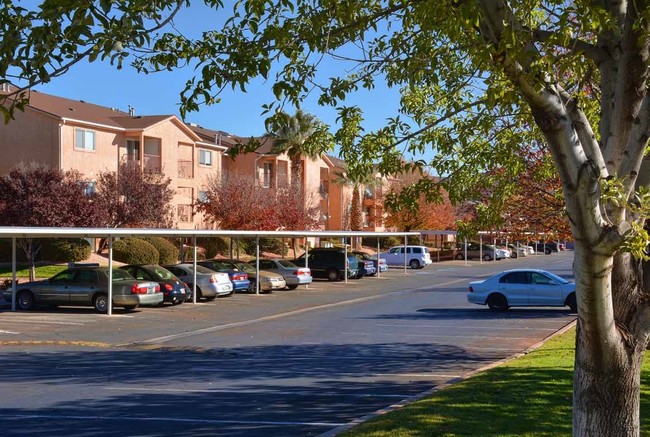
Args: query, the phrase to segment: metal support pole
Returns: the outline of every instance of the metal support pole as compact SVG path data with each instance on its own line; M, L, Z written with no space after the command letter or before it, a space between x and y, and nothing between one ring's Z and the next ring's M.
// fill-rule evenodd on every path
M197 285L196 287L197 279L197 240L196 236L197 235L193 236L193 282L192 286L193 300L193 304L197 304L197 291L196 293Z
M343 238L344 248L344 254L345 258L344 265L344 280L346 284L348 281L348 267L347 269L348 261L347 241L346 237Z
M309 259L309 255L308 242L307 237L303 237L305 238L305 267L308 268L309 268L308 259ZM309 288L309 284L306 284L305 287L306 290L310 289ZM313 274L312 277L313 279Z
M259 264L260 251L259 244L259 236L257 236L256 239L256 295L259 295L260 291L260 286L261 278Z
M408 244L408 238L405 234L404 237L404 274L406 274L406 247Z
M380 244L378 236L377 238L377 250L376 254L377 260L377 273L376 277L379 278L380 276Z
M479 247L479 253L480 263L484 262L483 261L482 246L482 236L479 232L479 238L480 242Z
M16 291L17 286L16 281L16 272L17 268L16 261L17 257L16 256L16 240L15 236L12 240L12 289L11 293L12 305L12 311L16 311Z
M468 238L464 237L464 252L465 265L468 266L467 249L467 239Z
M108 257L109 255L108 264L108 309L107 313L110 317L112 314L112 308L113 286L113 237L109 235L108 242Z

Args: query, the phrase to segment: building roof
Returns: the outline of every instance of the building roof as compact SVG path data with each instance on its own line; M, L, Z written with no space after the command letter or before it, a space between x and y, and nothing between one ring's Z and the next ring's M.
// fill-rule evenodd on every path
M238 144L245 144L252 140L258 141L261 145L254 152L258 154L272 154L273 140L265 136L251 137L242 137L218 130L207 129L194 123L187 123L187 126L198 135L199 135L204 142L215 145L219 145L229 149Z
M346 164L345 160L339 158L332 155L326 155L329 160L331 161L334 166L339 168L344 169L346 168Z
M48 94L33 90L28 90L29 107L60 119L71 120L103 126L120 130L139 130L147 128L169 119L178 120L175 115L149 115L145 116L133 115L115 108L111 108L86 102L82 100L74 100ZM9 92L15 91L16 87L10 86Z

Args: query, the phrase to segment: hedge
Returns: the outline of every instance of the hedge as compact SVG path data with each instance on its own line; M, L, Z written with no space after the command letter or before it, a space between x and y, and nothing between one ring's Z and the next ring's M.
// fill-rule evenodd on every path
M165 264L177 264L179 257L179 249L172 243L165 238L159 237L153 236L155 237L147 237L142 239L147 242L154 246L157 250L159 254L158 264L164 265Z
M115 241L113 245L113 258L117 261L129 264L158 264L160 256L158 250L150 243L142 239L129 237Z
M87 240L80 238L72 238L68 239L49 239L43 241L42 246L38 254L38 259L55 263L72 262L77 262L87 260L91 253L91 247Z

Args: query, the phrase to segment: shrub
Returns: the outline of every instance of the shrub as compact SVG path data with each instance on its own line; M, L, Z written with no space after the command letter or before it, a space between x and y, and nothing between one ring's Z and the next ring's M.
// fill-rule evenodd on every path
M52 239L44 240L38 256L41 260L58 263L67 262L77 262L85 260L91 255L91 247L87 240L80 238L72 238L70 239Z
M133 238L129 237L115 241L113 245L113 256L115 260L129 264L158 264L160 256L157 249L153 245L146 241L139 238Z
M277 238L259 238L260 252L270 252L278 254L284 254L282 240ZM241 240L244 246L245 252L251 254L256 254L256 238L248 238Z
M194 251L193 247L189 246L191 247L185 246L184 251L183 261L188 263L193 262L193 257ZM206 259L205 250L201 248L197 247L197 260L202 260ZM197 245L198 246L198 242L197 241Z
M147 237L142 239L154 246L157 250L159 254L159 264L174 264L178 262L179 256L179 249L172 243L166 239L161 237L152 237Z

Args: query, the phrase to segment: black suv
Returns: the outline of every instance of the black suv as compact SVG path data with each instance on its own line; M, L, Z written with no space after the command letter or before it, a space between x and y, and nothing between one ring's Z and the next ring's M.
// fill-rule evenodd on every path
M542 252L548 255L554 252L558 252L558 247L557 243L553 242L545 242L539 241L537 242L529 242L528 245L534 248L535 252Z
M358 273L358 260L355 255L350 252L347 253L347 260L346 262L344 249L334 248L315 248L308 251L308 265L314 278L325 278L331 281L342 280L345 276L346 267L348 278L356 277ZM299 257L291 261L297 265L302 267L306 266L305 253Z

